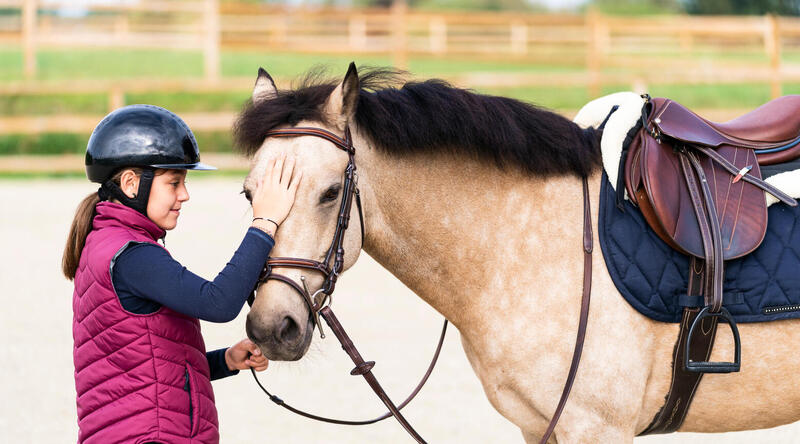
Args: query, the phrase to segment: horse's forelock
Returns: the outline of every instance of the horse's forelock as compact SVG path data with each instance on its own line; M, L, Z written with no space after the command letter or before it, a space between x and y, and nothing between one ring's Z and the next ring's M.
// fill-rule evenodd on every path
M268 131L280 126L293 126L304 120L318 121L327 125L332 122L327 122L322 109L328 98L340 81L332 78L321 68L311 68L290 90L279 90L275 96L269 99L256 103L251 100L246 103L233 127L234 145L237 151L249 157L253 156L262 145ZM359 68L359 82L363 93L388 88L400 84L405 73L401 71L381 68Z

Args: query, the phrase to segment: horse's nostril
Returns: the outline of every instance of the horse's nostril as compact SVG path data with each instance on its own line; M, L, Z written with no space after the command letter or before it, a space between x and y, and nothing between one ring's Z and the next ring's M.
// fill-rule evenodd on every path
M246 322L246 333L248 337L252 341L257 344L262 344L266 342L267 335L264 330L259 328L255 328L251 322L249 315Z
M281 322L280 327L278 331L278 336L281 342L286 343L291 343L297 340L300 334L300 329L296 322L290 317L286 315Z

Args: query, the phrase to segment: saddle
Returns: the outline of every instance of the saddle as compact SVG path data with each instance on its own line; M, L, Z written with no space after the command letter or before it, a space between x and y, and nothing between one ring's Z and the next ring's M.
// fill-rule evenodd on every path
M725 123L710 122L670 99L645 97L640 123L636 128L623 160L625 189L631 202L638 206L651 228L669 246L690 257L688 297L703 300L703 308L688 307L684 309L673 367L673 380L665 406L644 434L675 431L682 424L694 391L703 373L734 373L740 370L741 350L739 335L735 322L724 306L722 287L725 261L746 255L756 249L764 239L767 223L766 191L788 205L797 206L795 200L762 180L760 166L783 163L800 158L800 96L787 96L776 99L743 116ZM721 319L729 325L734 336L734 353L732 362L709 362L717 325Z

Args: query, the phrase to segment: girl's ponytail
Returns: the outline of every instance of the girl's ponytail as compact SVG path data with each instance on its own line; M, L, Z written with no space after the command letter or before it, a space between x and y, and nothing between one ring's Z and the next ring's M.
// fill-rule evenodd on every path
M64 251L62 261L62 271L68 280L73 280L75 276L86 239L92 228L93 219L95 214L95 208L100 199L97 192L93 192L84 199L77 208L70 230Z
M76 211L70 230L62 259L62 271L68 280L73 280L78 267L81 255L86 239L93 227L93 221L95 214L95 207L101 201L98 192L94 192L86 197L79 205ZM127 167L116 171L109 180L118 185L124 172L129 169L137 176L141 177L143 169L139 167Z

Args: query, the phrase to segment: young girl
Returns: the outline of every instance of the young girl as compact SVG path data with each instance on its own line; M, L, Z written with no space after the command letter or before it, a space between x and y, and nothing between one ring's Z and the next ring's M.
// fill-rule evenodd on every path
M200 163L197 145L192 132L178 116L162 108L148 105L133 105L116 110L104 118L94 130L87 146L86 169L89 180L103 184L98 191L87 196L77 209L64 252L62 267L67 279L74 280L73 313L74 358L79 432L78 443L218 443L218 423L211 381L251 367L262 372L269 364L256 345L246 339L228 348L206 353L198 319L224 323L236 317L253 288L274 244L274 234L292 207L301 174L294 172L294 160L283 157L270 163L252 198L253 223L231 260L211 283L183 268L157 241L176 226L182 205L190 198L184 182L187 170L216 169Z

